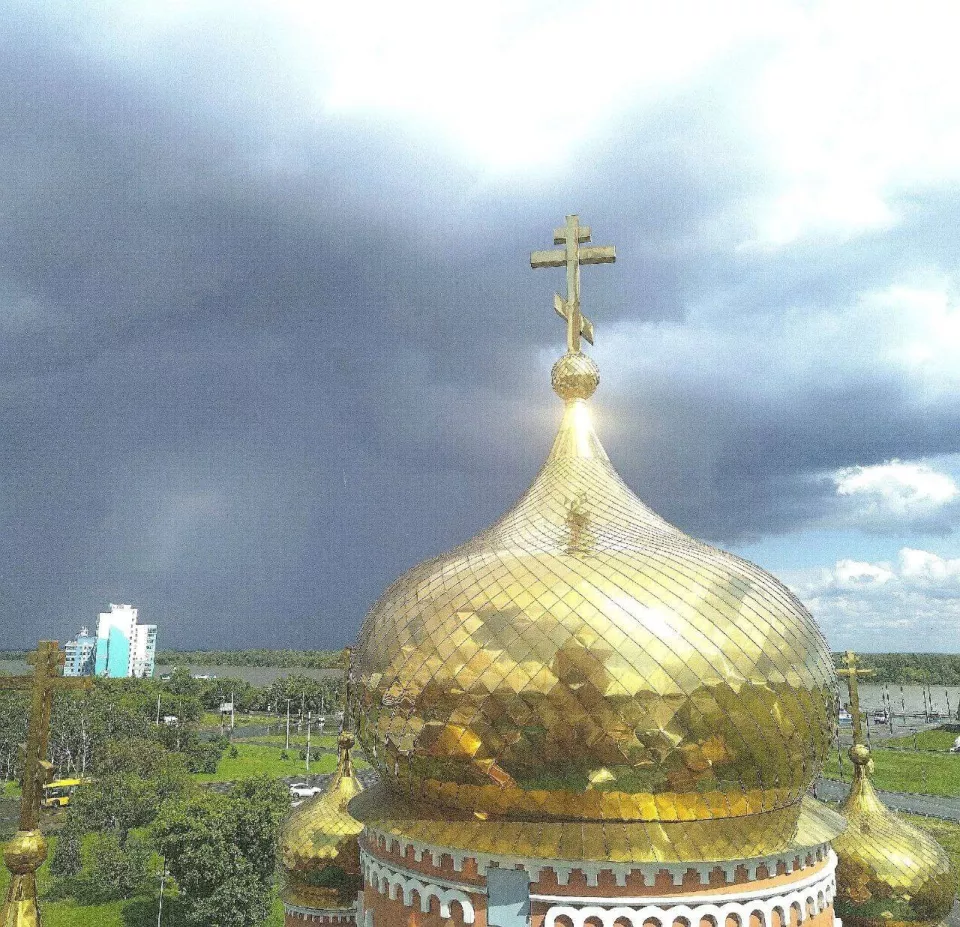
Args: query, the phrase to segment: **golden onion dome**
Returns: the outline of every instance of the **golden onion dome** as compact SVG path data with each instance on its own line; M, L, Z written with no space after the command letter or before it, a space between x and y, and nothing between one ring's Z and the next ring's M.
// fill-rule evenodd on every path
M350 732L340 734L338 766L326 789L321 793L303 802L290 815L281 834L280 855L286 878L284 897L287 902L319 908L353 907L360 880L360 866L358 836L363 826L348 813L347 804L364 789L354 772L350 752L355 740Z
M367 615L354 656L354 707L362 746L390 789L412 799L476 814L526 820L695 821L763 816L763 823L743 820L744 843L762 850L755 838L761 831L780 841L795 828L803 795L822 765L832 735L834 671L828 648L811 615L785 586L754 564L690 538L646 507L617 475L593 429L587 400L600 381L595 364L578 351L570 351L554 366L551 384L566 404L562 423L547 461L526 493L498 522L461 547L411 569L388 589Z
M899 924L932 927L945 919L953 904L956 882L948 855L934 839L887 809L878 798L869 777L871 762L868 747L858 743L849 750L854 766L854 779L850 793L840 810L847 820L847 829L832 842L838 858L835 910L844 923L862 927Z

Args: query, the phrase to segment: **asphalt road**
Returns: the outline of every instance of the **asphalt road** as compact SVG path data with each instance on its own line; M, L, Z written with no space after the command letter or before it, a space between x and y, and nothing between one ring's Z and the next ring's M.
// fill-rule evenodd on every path
M892 792L877 790L877 793L886 806L894 810L928 816L950 821L960 822L960 797L948 797ZM829 800L843 800L849 791L849 783L826 779L820 779L815 783L814 794L819 798Z

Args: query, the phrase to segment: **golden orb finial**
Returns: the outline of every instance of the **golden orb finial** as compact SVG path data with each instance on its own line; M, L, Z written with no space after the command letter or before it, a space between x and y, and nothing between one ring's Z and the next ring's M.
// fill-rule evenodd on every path
M573 353L568 352L556 361L551 372L551 385L556 394L566 402L574 400L585 400L591 398L599 383L599 370L595 362L588 356L580 352Z

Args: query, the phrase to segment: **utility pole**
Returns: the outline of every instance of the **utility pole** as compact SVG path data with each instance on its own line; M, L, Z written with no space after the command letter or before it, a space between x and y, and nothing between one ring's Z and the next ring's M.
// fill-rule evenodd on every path
M167 874L167 870L165 862L165 856L162 859L162 866L158 910L157 927L161 927L161 921L163 901L163 896L165 884L165 879Z
M306 772L309 773L310 769L311 734L311 724L312 712L308 712L307 725L306 763Z
M289 751L290 743L290 707L291 699L287 697L286 701L287 705L286 718L286 742L285 749Z

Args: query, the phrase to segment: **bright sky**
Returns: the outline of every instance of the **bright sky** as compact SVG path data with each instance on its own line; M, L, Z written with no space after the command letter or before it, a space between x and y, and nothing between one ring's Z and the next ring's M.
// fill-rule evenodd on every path
M11 8L0 48L5 87L0 162L10 180L0 197L0 321L6 430L3 587L12 646L36 637L53 615L63 636L112 601L132 601L170 632L160 646L204 644L209 614L230 611L228 644L334 646L351 639L368 605L401 570L484 527L526 486L546 452L555 415L544 379L562 339L549 303L560 280L524 267L566 212L579 211L600 244L617 244L618 265L584 272L585 306L596 324L603 381L595 409L609 453L639 496L687 531L748 555L787 580L809 604L834 648L955 650L960 616L960 294L960 89L954 56L960 9L954 2L544 2L327 4L283 2L51 0Z

